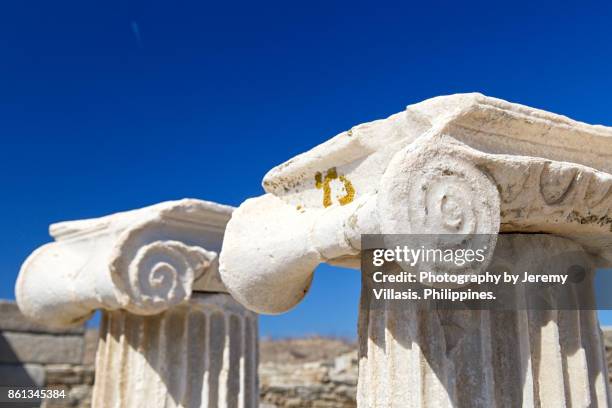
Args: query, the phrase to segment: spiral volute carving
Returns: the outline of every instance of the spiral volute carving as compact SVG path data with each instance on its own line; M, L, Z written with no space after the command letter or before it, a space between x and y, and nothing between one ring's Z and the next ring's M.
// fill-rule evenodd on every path
M156 241L137 248L129 262L115 261L114 265L119 267L114 270L113 276L117 286L117 298L123 307L133 312L141 314L155 314L163 311L190 298L194 282L210 264L217 255L199 247L186 245L177 241Z
M451 146L438 145L432 148L408 149L398 152L389 165L382 179L378 197L377 207L382 234L403 234L399 236L390 235L385 237L385 246L390 249L398 245L408 245L413 248L440 249L444 250L461 248L470 249L486 248L487 258L492 255L500 225L500 202L498 190L488 176L475 165L473 160L463 157L464 152L454 152ZM420 268L426 268L438 273L442 272L461 273L473 267L464 265L459 266L443 262L421 263ZM484 261L477 273L489 263Z

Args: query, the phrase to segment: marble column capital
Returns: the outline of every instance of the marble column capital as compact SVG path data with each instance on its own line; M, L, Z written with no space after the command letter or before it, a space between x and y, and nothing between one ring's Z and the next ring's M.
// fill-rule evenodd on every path
M538 232L574 237L591 253L612 259L609 250L612 246L612 128L578 122L563 116L477 94L461 94L434 98L407 107L404 111L384 119L356 126L270 170L263 180L265 195L247 200L232 214L220 259L220 273L230 293L248 308L261 313L281 313L295 306L308 292L314 269L322 262L358 269L361 234L375 233L414 234L496 234L500 232Z
M113 310L122 309L138 315L156 314L188 300L192 291L227 292L218 273L217 255L220 250L225 226L232 212L232 207L194 199L165 202L135 210L118 213L98 218L65 222L51 225L50 234L55 240L35 250L22 265L16 285L16 298L21 311L30 318L50 325L63 326L83 322L97 309Z

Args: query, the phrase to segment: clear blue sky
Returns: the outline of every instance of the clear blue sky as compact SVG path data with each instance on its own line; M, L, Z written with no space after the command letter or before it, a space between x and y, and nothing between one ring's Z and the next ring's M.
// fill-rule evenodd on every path
M5 1L0 8L0 185L2 189L0 204L0 298L13 298L13 286L20 264L31 250L48 241L47 225L55 221L98 216L180 197L195 197L233 205L262 192L259 181L268 169L358 123L385 117L413 103L435 95L474 91L568 115L583 122L612 124L612 3L514 2L322 2L90 1ZM314 286L306 301L288 315L261 318L261 335L279 336L318 333L353 336L355 332L359 284L358 272L324 267L316 274ZM603 323L612 324L612 314L602 314Z

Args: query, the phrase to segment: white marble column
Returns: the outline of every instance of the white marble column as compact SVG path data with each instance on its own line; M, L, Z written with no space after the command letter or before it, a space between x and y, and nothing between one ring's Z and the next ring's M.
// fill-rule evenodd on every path
M361 296L359 323L360 360L359 367L358 399L360 406L373 407L574 407L605 407L609 405L607 366L596 310L537 310L518 307L514 310L421 310L407 308L408 302L375 300L366 276ZM551 235L506 236L511 259L531 259L530 272L547 266L545 261L538 265L537 257L542 257L542 248L573 255L556 264L562 271L576 264L593 273L590 256L571 240ZM526 263L521 262L508 272L521 274Z
M225 407L248 408L258 406L257 359L258 347L256 314L247 310L231 297L219 277L217 255L222 244L225 227L233 208L199 200L179 200L90 220L74 221L51 225L51 233L55 241L34 251L22 266L16 287L17 302L22 312L31 319L55 326L67 326L87 320L95 310L103 310L96 362L96 374L92 407Z
M271 170L262 181L266 194L246 201L232 214L219 264L222 279L235 299L258 313L283 313L299 303L309 290L314 270L321 262L359 269L362 234L461 234L467 237L486 234L491 253L496 246L499 232L542 233L554 240L562 239L591 261L612 259L612 129L578 122L562 116L476 94L441 96L414 105L386 119L359 125ZM405 309L373 309L368 294L363 294L360 321L360 365L358 403L359 407L565 407L610 406L606 369L603 363L603 345L594 311L528 311L467 313L452 310L442 314Z
M100 328L100 339L96 364L96 380L93 398L93 406L104 407L226 407L230 408L253 407L257 406L257 320L255 314L244 309L227 294L194 293L190 300L157 315L149 316L136 315L122 310L104 312Z

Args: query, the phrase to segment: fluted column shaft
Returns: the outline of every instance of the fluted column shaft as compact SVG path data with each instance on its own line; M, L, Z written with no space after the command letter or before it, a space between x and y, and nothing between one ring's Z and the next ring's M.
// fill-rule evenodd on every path
M573 407L611 407L603 342L596 310L539 310L517 306L514 310L417 310L417 303L398 303L394 300L375 300L368 279L364 276L359 322L360 362L357 400L360 408L394 407L409 408L491 408L536 407L548 408ZM509 259L533 260L532 265L538 269L537 247L558 248L561 253L576 247L570 240L551 236L523 236L513 242ZM563 270L580 262L578 251L563 264L559 261L555 266ZM528 298L517 288L517 303ZM585 291L576 296L589 296Z
M258 406L257 383L257 318L255 314L246 310L226 294L194 293L190 301L153 316L136 315L122 310L104 312L100 330L100 338L96 361L96 379L94 387L93 404L94 408L127 407L175 407L250 408Z

